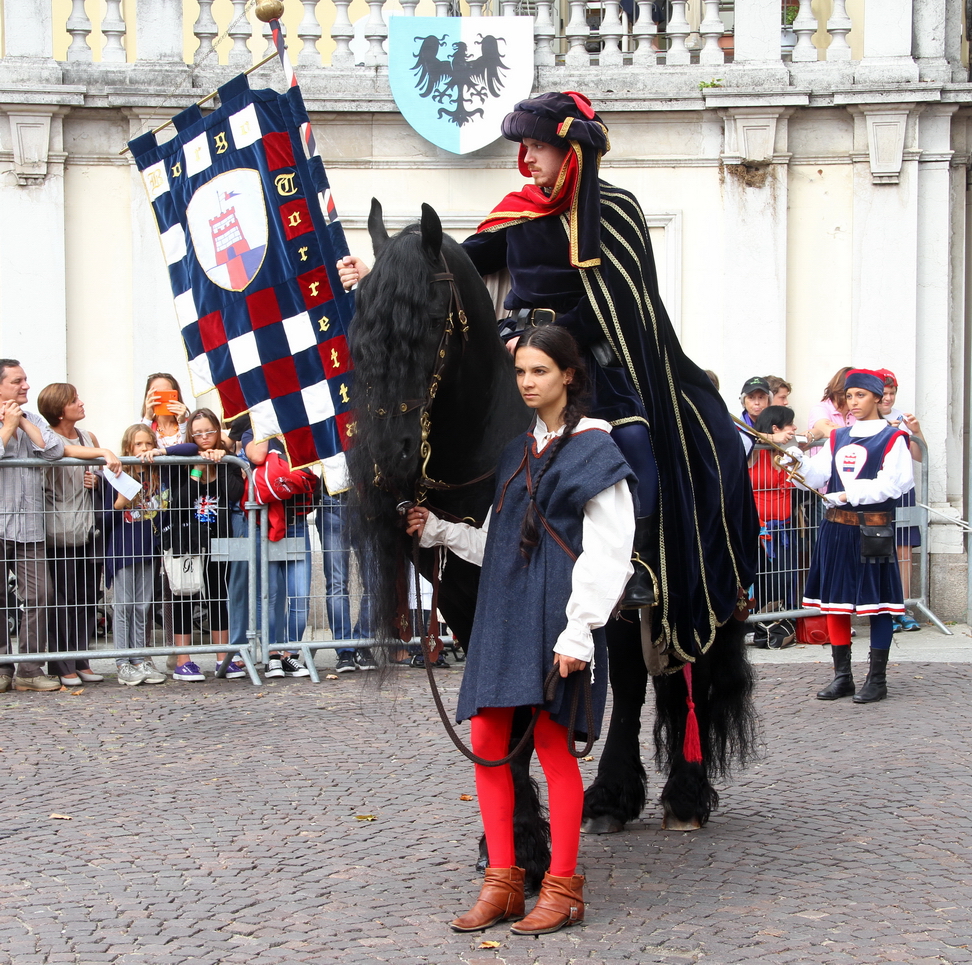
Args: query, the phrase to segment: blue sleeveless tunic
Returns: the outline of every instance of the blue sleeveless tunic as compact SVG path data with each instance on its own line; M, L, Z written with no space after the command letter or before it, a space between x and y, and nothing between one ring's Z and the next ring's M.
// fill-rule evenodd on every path
M824 519L821 524L819 539L812 560L803 599L804 606L819 608L823 613L873 615L884 613L897 614L905 613L904 600L897 559L887 562L863 562L860 554L861 542L859 526L834 522ZM875 479L883 464L884 457L899 436L908 436L890 425L871 437L851 437L849 428L841 428L834 431L832 468L828 491L834 493L845 491L844 478ZM893 512L897 500L891 499L880 503L857 506L843 505L838 508L868 512Z
M567 622L566 608L570 593L574 560L538 520L539 539L528 564L519 551L521 526L529 504L527 477L535 482L556 444L552 439L539 455L531 432L515 439L505 450L497 470L497 486L483 562L478 599L457 708L457 722L473 717L481 707L543 706L559 724L568 725L573 690L580 685L580 673L561 679L552 702L544 704L543 683L553 665L554 647ZM581 552L584 506L591 498L623 479L633 488L636 479L609 434L599 429L588 429L570 435L535 489L536 505L551 528L576 557ZM595 727L598 733L606 699L608 675L605 635L602 627L592 632L595 644L593 695ZM575 729L579 735L586 732L583 694L579 697Z

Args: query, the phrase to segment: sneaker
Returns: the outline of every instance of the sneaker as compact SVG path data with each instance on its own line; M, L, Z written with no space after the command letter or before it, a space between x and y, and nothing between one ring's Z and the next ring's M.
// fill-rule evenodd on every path
M354 661L358 669L365 671L373 671L377 669L377 665L374 659L372 652L369 648L361 648L355 650L354 657Z
M268 678L281 678L286 675L283 666L283 662L279 656L270 656L265 675Z
M425 658L423 653L418 653L413 656L410 662L412 667L423 669L425 668ZM449 665L446 661L444 652L441 652L435 661L430 665L434 668L443 669L448 669Z
M285 676L290 677L305 677L310 676L310 671L299 663L292 657L288 655L281 658L280 662Z
M247 676L247 672L244 666L232 660L226 667L225 676L226 679L239 679Z
M137 666L143 677L143 683L151 685L157 685L165 683L166 679L166 675L159 671L154 665L151 659L146 659L143 663Z
M40 674L29 677L25 677L14 675L12 679L12 688L16 691L53 692L60 690L61 686L59 678L51 675Z
M145 679L141 667L127 662L122 664L118 667L117 680L120 685L136 686L142 684Z
M342 673L353 672L358 669L353 653L348 653L338 657L335 667L335 672L339 674Z
M201 681L205 680L205 675L194 662L190 661L177 667L172 673L173 680L188 681Z
M912 632L922 630L920 625L907 611L898 617L897 616L895 630L897 631Z

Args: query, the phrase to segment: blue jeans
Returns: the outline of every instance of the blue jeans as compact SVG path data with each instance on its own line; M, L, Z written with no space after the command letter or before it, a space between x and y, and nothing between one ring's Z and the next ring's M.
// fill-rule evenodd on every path
M228 590L228 603L230 628L229 649L236 650L245 643L248 626L248 563L243 560L229 563ZM270 562L269 567L269 643L271 647L278 641L281 630L285 628L285 608L287 596L287 578L284 563ZM246 537L248 533L248 523L245 514L234 512L231 516L232 533L233 537ZM257 567L257 628L261 625L262 612L260 588L260 571Z
M326 609L332 636L335 640L359 639L370 635L370 609L367 593L362 599L357 623L352 627L350 600L348 589L350 566L350 553L346 529L347 496L343 494L333 496L323 492L316 513L316 524L323 551L323 570L326 587ZM353 649L348 648L336 650L339 657L353 654Z
M304 556L297 560L289 560L284 563L288 610L287 617L287 642L297 643L301 641L307 622L311 581L311 562L310 545L306 518L302 517L287 526L286 538L303 538L304 546Z

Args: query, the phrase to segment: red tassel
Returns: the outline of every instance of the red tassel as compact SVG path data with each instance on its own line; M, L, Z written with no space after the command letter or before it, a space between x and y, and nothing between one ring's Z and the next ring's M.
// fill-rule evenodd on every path
M687 710L685 734L683 742L683 756L688 763L702 763L702 756L699 729L693 697L691 664L686 662L683 666L683 674L685 678L687 690L686 704Z

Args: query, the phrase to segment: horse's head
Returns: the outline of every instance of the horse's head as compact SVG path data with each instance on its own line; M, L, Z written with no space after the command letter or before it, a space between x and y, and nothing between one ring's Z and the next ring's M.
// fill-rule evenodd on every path
M379 486L399 500L413 500L427 450L431 406L441 384L457 372L468 335L464 311L460 322L461 297L447 259L454 260L458 246L450 239L444 244L441 222L432 207L423 204L421 221L390 238L384 224L380 205L374 200L368 223L376 254L375 266L360 284L350 338L356 372L355 387L357 438L352 457L352 471L362 483L367 474L378 480Z

